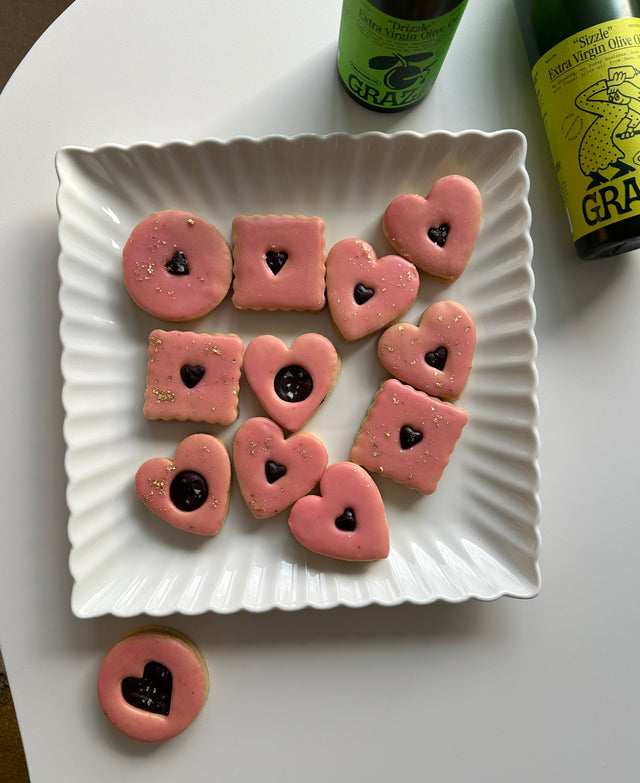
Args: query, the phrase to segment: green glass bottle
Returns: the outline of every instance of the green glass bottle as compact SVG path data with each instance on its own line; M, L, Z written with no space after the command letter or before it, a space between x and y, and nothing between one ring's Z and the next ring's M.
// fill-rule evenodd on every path
M640 0L514 0L515 6L560 187L569 218L576 251L582 259L598 258L630 251L640 247L640 34Z
M349 95L359 103L373 110L384 112L400 111L414 106L426 97L439 72L468 0L343 0L338 49L338 71L341 81Z

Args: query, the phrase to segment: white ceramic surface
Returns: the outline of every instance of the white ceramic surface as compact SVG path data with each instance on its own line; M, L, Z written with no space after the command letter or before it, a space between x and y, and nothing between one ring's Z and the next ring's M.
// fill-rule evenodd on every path
M517 131L469 132L446 132L278 137L84 148L65 147L57 154L60 257L65 426L73 612L79 616L221 612L402 603L536 595L538 588L538 455L533 283L524 136ZM471 417L435 494L427 497L378 477L392 534L389 559L368 565L343 563L314 555L295 542L288 529L285 512L270 520L256 521L247 510L234 481L226 525L218 536L204 540L175 530L151 515L134 496L133 477L139 464L151 456L173 456L177 442L203 425L146 421L142 414L148 333L155 327L177 328L144 314L127 295L121 278L121 249L133 226L152 211L176 207L190 210L212 220L230 241L231 218L240 213L317 214L325 219L327 248L350 235L369 241L380 256L390 252L380 226L386 203L403 192L426 193L437 178L454 172L474 179L483 196L483 226L467 269L455 284L439 283L422 276L418 301L403 319L415 322L427 304L446 297L465 304L476 320L478 341L471 377L459 403ZM334 340L342 359L342 372L333 393L305 428L324 440L331 462L348 458L349 448L384 372L375 355L377 335L349 344L340 341L326 310L321 313L239 313L227 299L209 316L178 328L238 333L246 343L259 333L274 333L289 342L302 331L319 331ZM237 424L262 411L245 382L241 387L239 420L232 427L208 427L230 447Z

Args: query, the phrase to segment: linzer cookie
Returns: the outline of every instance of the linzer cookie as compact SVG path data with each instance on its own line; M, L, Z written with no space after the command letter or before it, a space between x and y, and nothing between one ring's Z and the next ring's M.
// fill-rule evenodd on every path
M473 250L480 228L482 212L482 202L479 190L471 180L459 175L450 175L436 181L426 197L418 194L405 194L394 199L386 208L383 218L383 229L388 241L397 253L414 263L422 271L434 277L448 281L456 280L464 270Z
M242 362L243 343L240 337L234 334L213 334L177 331L167 331L156 329L150 333L149 342L146 385L143 412L148 419L192 421L230 425L238 417L238 399Z
M233 268L234 277L232 302L238 309L318 311L325 306L325 297L324 222L318 217L280 215L239 215L232 222Z
M134 228L123 249L122 264L124 283L132 299L144 310L154 316L172 322L188 321L204 316L220 304L230 288L232 276L232 260L230 248L220 231L206 219L184 210L167 210L153 213Z
M140 500L157 516L180 530L201 535L213 536L221 530L226 516L230 491L231 471L230 458L222 441L211 435L200 433L187 436L177 447L174 459L155 457L144 462L137 471L135 478L135 491Z
M419 276L414 264L399 256L391 255L378 258L371 245L359 239L349 238L338 242L329 251L326 262L327 301L334 324L344 339L348 341L355 340L382 329L390 323L403 315L415 301L419 286Z
M353 462L424 494L432 494L435 490L468 418L467 413L463 409L414 389L395 379L390 379L382 383L363 422L350 453L350 457Z
M340 371L340 359L334 346L328 338L316 333L306 333L297 337L289 347L280 339L272 335L261 335L252 340L247 346L244 356L244 370L247 381L268 415L290 432L299 430L308 420L332 391Z
M326 448L320 439L308 433L295 433L286 438L280 426L271 420L263 417L247 419L238 429L233 441L233 458L235 473L243 498L250 512L257 518L269 518L284 510L313 489L317 484L327 465L328 459Z
M469 378L476 341L476 331L473 319L468 311L461 305L452 301L439 301L424 310L418 325L403 322L390 326L380 337L377 350L380 361L396 378L437 397L454 400L459 398Z
M386 558L389 553L389 533L383 500L373 479L364 469L351 462L339 462L328 467L320 480L320 495L307 495L296 502L292 507L289 518L289 526L293 535L303 546L316 553L342 560L369 561Z
M140 628L121 639L107 654L99 670L97 681L98 700L106 717L117 730L131 739L151 743L164 741L178 735L190 725L202 709L209 693L209 673L201 653L191 640L179 632L160 626L149 626Z

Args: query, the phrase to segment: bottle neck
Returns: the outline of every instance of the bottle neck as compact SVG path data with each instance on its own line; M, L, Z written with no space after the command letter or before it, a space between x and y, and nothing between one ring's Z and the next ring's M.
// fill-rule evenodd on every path
M419 21L439 17L453 10L467 0L368 0L369 4L377 9L390 16L406 20Z

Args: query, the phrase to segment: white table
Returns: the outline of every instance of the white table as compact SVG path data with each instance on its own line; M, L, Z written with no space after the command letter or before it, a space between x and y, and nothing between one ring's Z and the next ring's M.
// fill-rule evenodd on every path
M635 781L640 645L637 604L640 531L637 496L639 423L634 408L640 377L638 358L640 259L636 253L613 260L583 263L574 256L511 1L471 1L432 95L416 110L386 117L353 104L339 86L334 72L340 0L319 3L135 0L77 0L34 46L0 97L0 207L4 284L0 287L5 335L1 342L5 398L0 635L33 782L187 779L191 775L242 781L404 780L479 781ZM166 618L198 641L211 667L213 682L205 716L178 738L157 748L134 744L117 735L103 718L95 697L95 675L105 653L122 633L141 624L145 618L77 620L71 615L59 363L54 151L61 146L309 132L475 128L490 131L514 126L528 134L535 256L542 484L542 592L536 599L363 609Z

